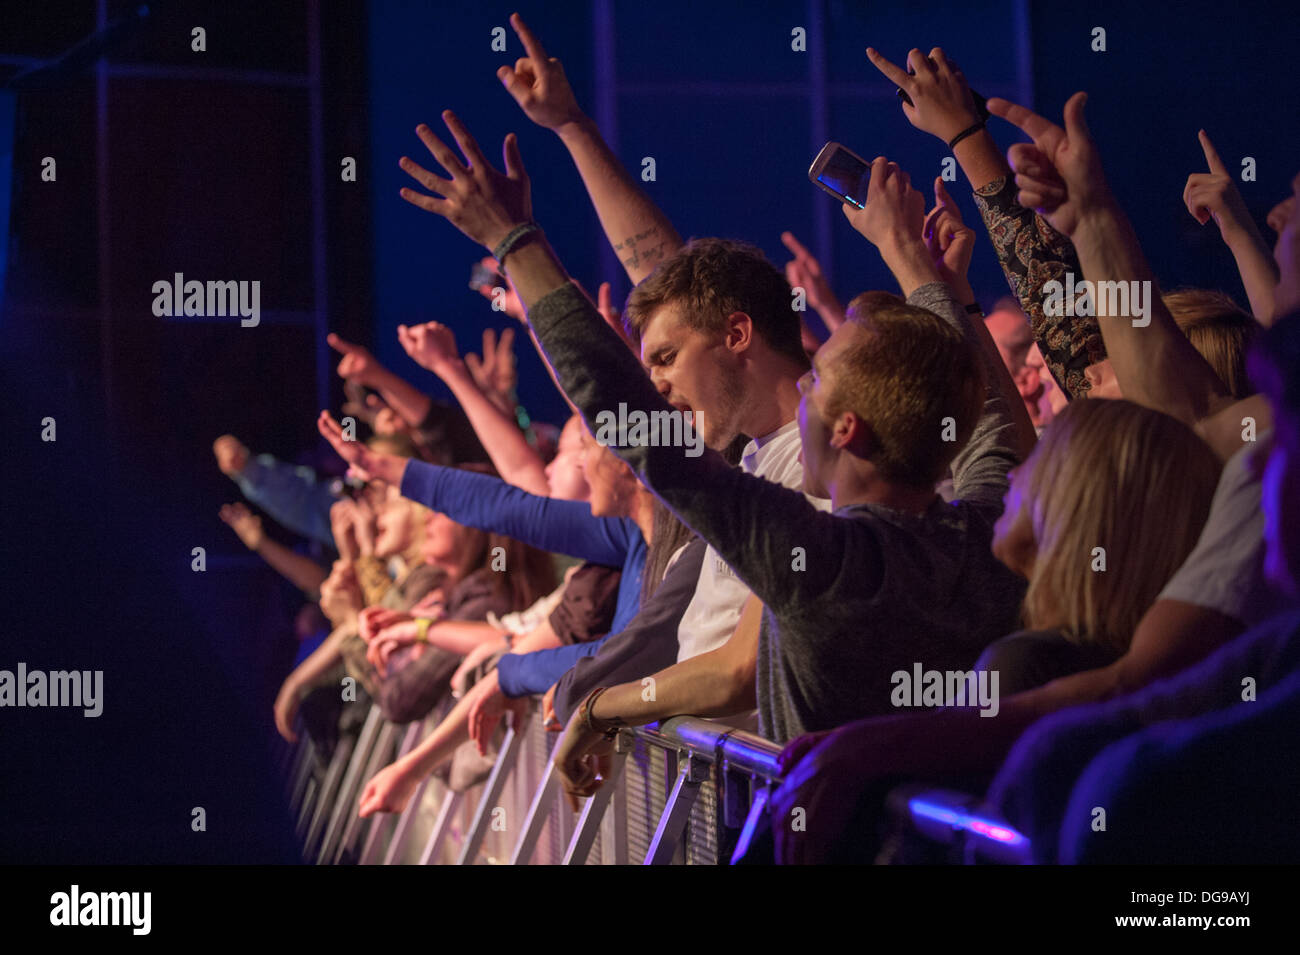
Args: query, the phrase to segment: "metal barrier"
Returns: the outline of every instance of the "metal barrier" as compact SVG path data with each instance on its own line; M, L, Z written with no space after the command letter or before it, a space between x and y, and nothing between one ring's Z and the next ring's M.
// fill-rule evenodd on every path
M780 782L776 745L753 734L704 719L681 717L619 733L608 779L575 817L564 799L550 754L559 735L547 733L532 711L519 727L506 730L488 780L462 793L452 791L436 775L423 782L403 813L359 820L357 802L366 780L391 759L413 748L444 716L450 705L441 706L426 720L403 728L384 722L376 707L355 739L340 741L319 785L312 770L317 757L305 740L286 765L306 858L317 861L398 864L721 864L742 856L765 813L773 787ZM1023 864L1030 860L1028 839L984 809L973 795L909 785L891 791L887 808L899 827L945 852L948 862Z

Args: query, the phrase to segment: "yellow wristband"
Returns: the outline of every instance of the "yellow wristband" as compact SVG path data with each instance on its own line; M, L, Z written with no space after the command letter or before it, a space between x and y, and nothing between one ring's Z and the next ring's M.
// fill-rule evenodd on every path
M427 633L430 626L434 621L429 618L418 618L415 620L416 628L416 642L424 643L428 643Z

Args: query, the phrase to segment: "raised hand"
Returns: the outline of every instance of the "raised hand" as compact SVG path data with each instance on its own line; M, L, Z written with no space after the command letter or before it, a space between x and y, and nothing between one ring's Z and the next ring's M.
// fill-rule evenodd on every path
M515 134L506 135L503 147L504 175L489 164L476 142L453 112L446 110L442 115L466 162L462 162L424 123L417 127L416 133L436 160L451 177L447 179L431 173L404 155L399 162L401 168L434 195L426 195L405 187L398 192L402 198L418 207L442 216L468 237L492 250L515 226L532 221L530 188Z
M363 600L359 584L351 563L340 559L333 566L330 574L321 585L319 606L335 628L354 618L363 608Z
M249 451L239 440L232 435L227 434L217 438L213 445L213 450L219 468L223 474L233 477L242 472L247 463L249 456Z
M924 197L910 185L910 177L895 164L882 157L878 157L872 162L866 200L862 208L846 202L843 207L845 215L856 230L879 248L896 243L919 241L924 223Z
M1188 210L1203 226L1213 218L1225 240L1231 238L1233 233L1244 233L1254 227L1231 172L1227 169L1205 131L1200 129L1198 136L1208 167L1208 173L1194 173L1189 176L1183 194L1184 202Z
M366 496L360 496L356 499L355 518L356 536L360 554L367 557L374 555L377 532L377 520L378 514L376 508Z
M785 265L785 273L788 281L792 287L804 288L808 304L812 306L824 320L831 332L845 321L845 310L826 281L819 261L787 230L781 234L782 241L795 257Z
M346 439L342 428L327 410L322 410L317 422L319 432L346 462L359 472L365 474L369 470L367 466L373 456L363 442Z
M936 136L946 143L958 134L979 122L979 116L972 94L960 69L946 57L942 48L934 47L927 56L918 49L911 50L906 57L910 72L896 65L872 48L867 48L866 53L873 65L909 96L911 104L901 104L906 118L915 127Z
M365 386L374 386L376 375L383 370L368 349L362 346L346 341L336 334L330 333L327 337L327 343L343 356L336 369L339 376L349 381L354 381Z
M399 341L409 356L422 367L442 377L461 360L457 349L454 334L450 328L438 322L430 322L413 326L398 325Z
M1016 174L1019 203L1040 213L1055 229L1068 237L1073 237L1083 217L1109 204L1112 198L1101 165L1100 157L1084 119L1087 94L1079 91L1064 105L1064 129L1026 108L999 98L990 99L987 104L989 111L1015 125L1033 140L1032 144L1014 144L1008 152L1008 160Z
M968 289L967 273L976 242L976 233L964 224L957 205L948 193L941 177L934 179L935 207L927 214L923 228L923 236L930 254L944 281L954 288Z
M499 339L493 329L488 328L483 331L482 358L472 353L466 353L464 360L471 375L481 391L508 414L513 414L514 408L513 394L518 381L514 354L512 349L515 333L513 327L503 330Z
M341 559L348 561L355 560L360 554L355 532L355 502L350 498L345 497L335 502L330 509L330 519L332 535Z
M527 56L518 60L513 68L503 65L497 72L497 76L528 118L538 125L553 130L584 118L558 59L548 56L541 43L517 13L510 17L511 24L523 45Z
M247 548L252 551L257 551L265 539L261 518L253 513L242 503L225 504L219 511L220 519L234 530L237 535Z

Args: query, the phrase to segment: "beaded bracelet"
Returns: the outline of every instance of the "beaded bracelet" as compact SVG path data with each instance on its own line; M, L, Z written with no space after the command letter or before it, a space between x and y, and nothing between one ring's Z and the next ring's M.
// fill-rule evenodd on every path
M530 221L516 226L493 248L492 254L498 264L504 267L504 258L513 251L524 239L542 231L540 226L534 222Z

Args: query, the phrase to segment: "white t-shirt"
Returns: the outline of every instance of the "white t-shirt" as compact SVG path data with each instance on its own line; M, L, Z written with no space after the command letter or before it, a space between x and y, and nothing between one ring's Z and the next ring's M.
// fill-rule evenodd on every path
M706 550L695 592L679 624L679 662L715 649L725 643L735 629L743 606L751 593L710 545ZM800 441L797 421L791 421L776 431L746 445L740 466L747 472L794 490L802 489L803 467L799 459ZM808 500L822 510L830 511L830 500L807 496Z
M1261 481L1249 464L1249 456L1258 445L1247 444L1226 462L1217 486L1207 521L1194 549L1160 594L1158 599L1171 599L1214 610L1243 623L1249 628L1270 617L1286 605L1267 585L1263 571L1265 545L1263 538L1264 517L1261 505ZM1267 432L1258 436L1261 443L1269 437Z

